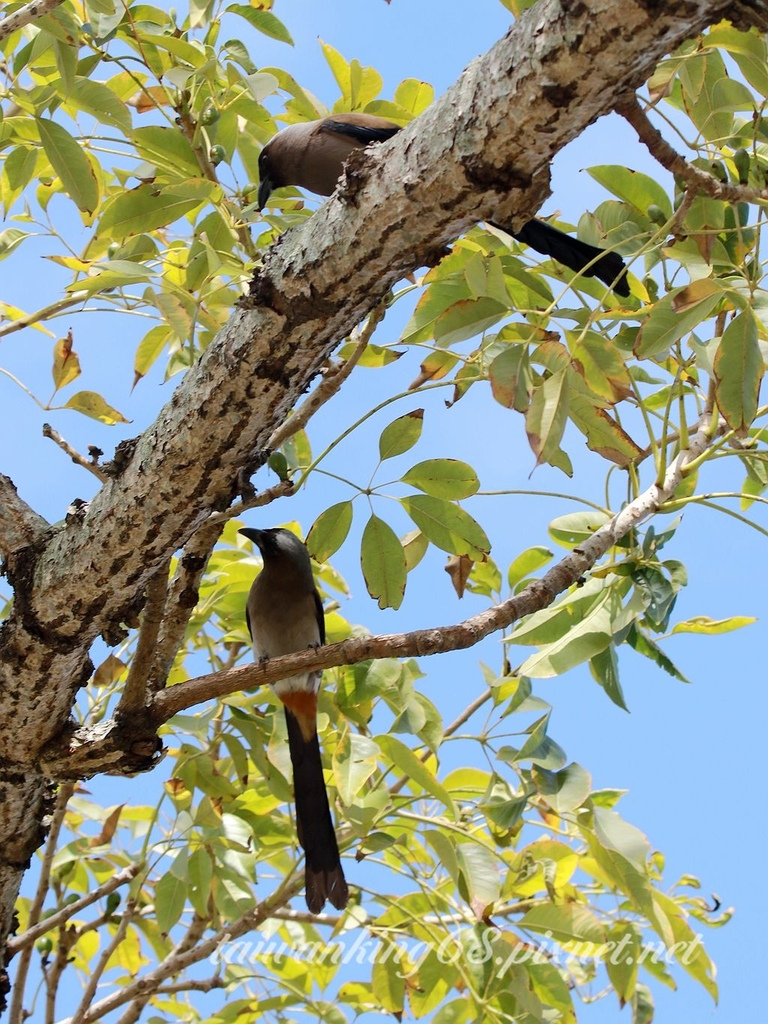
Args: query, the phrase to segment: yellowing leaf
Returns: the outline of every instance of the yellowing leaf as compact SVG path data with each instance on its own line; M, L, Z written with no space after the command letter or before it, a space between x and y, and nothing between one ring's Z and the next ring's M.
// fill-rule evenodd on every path
M102 396L92 391L81 391L74 394L62 408L73 409L102 422L111 425L121 422L126 423L132 422L115 409L106 403Z
M753 617L736 616L721 620L714 620L705 616L699 616L676 624L670 632L674 633L693 633L707 635L717 635L729 632L755 623L757 619Z
M72 349L73 341L72 331L70 330L65 338L58 339L53 348L53 358L52 375L56 391L76 379L82 373L77 353Z
M414 446L420 438L422 432L424 409L417 409L396 419L386 426L380 435L379 444L380 459L384 460L402 454Z

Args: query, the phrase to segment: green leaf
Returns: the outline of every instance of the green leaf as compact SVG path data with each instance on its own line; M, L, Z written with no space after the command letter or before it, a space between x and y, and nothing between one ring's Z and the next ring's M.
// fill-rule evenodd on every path
M152 185L142 185L130 191L118 193L106 202L98 226L99 237L122 240L128 236L148 232L173 223L211 198L212 190L218 188L212 183L201 183L202 189L199 195L190 194L191 190L181 185L159 191Z
M581 806L591 793L592 784L590 774L578 764L574 762L559 771L551 772L541 768L534 768L532 775L540 795L554 811L559 814L572 811Z
M68 92L66 105L71 104L90 115L99 122L119 129L126 135L130 133L132 126L130 111L109 87L102 83L77 76Z
M704 38L705 45L724 48L734 60L747 82L755 88L761 96L768 96L768 54L764 38L761 34L750 31L739 31L727 22L722 22L711 28Z
M567 548L571 548L588 539L611 518L605 513L595 510L589 510L580 512L571 513L555 518L549 525L548 531L553 540L560 545Z
M381 461L404 453L414 446L422 435L424 409L417 409L396 419L386 426L380 435L379 444L379 450Z
M507 574L509 588L513 591L517 584L529 577L553 559L553 553L548 549L542 546L535 546L527 549L514 559L510 565Z
M171 337L171 331L165 325L157 325L149 330L137 347L134 362L134 386L149 370L165 348Z
M715 979L715 967L701 943L701 936L694 933L687 921L683 911L673 899L663 893L654 891L654 901L657 907L666 917L672 930L674 941L668 952L686 971L705 988L716 1002L718 997L718 989Z
M318 516L307 535L306 544L313 558L318 562L326 562L343 544L349 532L353 517L353 506L351 501L345 501L334 504Z
M612 643L605 650L594 655L590 660L589 665L592 676L604 690L609 697L616 705L624 710L628 711L619 677L618 659L615 647Z
M710 278L706 278L694 282L684 288L672 291L647 311L647 317L637 336L634 353L640 358L646 358L662 354L673 344L692 331L708 318L723 297L724 289L722 283Z
M394 98L396 103L409 111L415 117L424 111L434 101L434 88L430 84L417 79L409 78L401 82L396 88Z
M511 345L492 360L488 372L493 398L503 406L521 412L525 412L529 404L532 385L529 354L525 345Z
M168 172L170 180L201 176L200 167L191 144L182 133L164 125L148 125L134 130L131 137L140 156L157 169Z
M419 463L406 472L401 480L425 492L434 496L451 500L456 500L466 498L476 493L480 485L475 471L466 463L453 459L430 459Z
M667 218L672 217L672 206L669 196L659 183L645 174L619 165L599 165L587 169L588 174L614 195L633 206L643 214L647 214L648 206L655 205L661 208Z
M361 545L361 565L369 594L377 600L380 608L390 607L396 609L401 605L406 584L407 571L404 551L398 537L385 521L372 514L364 530Z
M585 396L572 389L570 393L569 404L569 413L572 420L579 430L585 435L589 448L620 467L626 468L643 454L643 450L634 441L610 413L596 405Z
M466 554L476 561L480 561L490 553L490 542L482 528L469 514L459 507L443 499L425 495L414 495L400 499L405 510L424 535L439 548L452 554Z
M455 821L456 815L456 810L451 796L447 789L439 782L427 765L408 747L392 735L385 734L376 737L375 740L385 757L389 759L396 768L408 776L416 786L421 788L441 802L449 811Z
M569 396L567 367L553 374L534 390L532 401L526 415L526 431L531 449L536 457L537 464L553 462L559 452L561 442L568 416Z
M477 299L468 298L459 300L438 316L434 328L434 339L444 348L481 334L496 323L509 312L509 306L501 303L496 299L484 297Z
M244 5L233 4L226 9L228 13L232 13L241 16L255 29L265 35L278 41L294 45L293 39L284 24L271 12Z
M162 934L168 934L180 918L186 902L188 886L187 881L179 878L170 872L166 872L160 878L155 888L155 910L158 926Z
M549 934L556 942L565 943L574 941L601 944L605 941L605 932L603 926L595 915L585 907L574 904L553 905L549 904L533 907L519 920L518 926L523 929L529 929L540 934Z
M398 1018L403 1014L405 999L405 985L404 966L398 956L379 956L374 959L371 975L371 984L373 993L383 1011L393 1014ZM390 950L386 943L382 951L385 955Z
M538 652L530 656L519 669L521 675L536 678L549 678L562 674L607 649L612 644L612 612L616 596L608 589L595 601L588 604L571 606L566 629L566 619L552 619L553 625L558 621L562 623L561 634L550 643L542 644ZM519 634L513 633L511 639L513 643L521 641L531 642L531 637L526 637L524 630L529 623L524 623ZM555 606L555 615L559 614L559 606Z
M623 820L617 812L601 807L595 807L593 812L595 835L603 848L619 853L639 871L645 872L647 859L650 852L650 845L646 837L639 829Z
M70 332L66 338L58 339L54 345L53 352L53 361L52 372L55 389L57 391L76 379L81 373L79 358L72 348L72 336Z
M640 954L642 946L640 932L633 921L618 921L606 934L608 950L603 957L603 962L612 985L619 998L620 1008L633 998L637 981Z
M200 68L207 58L203 47L190 42L176 35L143 32L141 37L142 43L154 46L171 54L179 60L193 68Z
M188 866L189 887L188 896L190 901L198 914L204 917L210 913L209 904L211 885L213 873L213 864L210 852L204 847L199 847L190 854Z
M347 730L333 752L333 765L334 781L343 804L350 806L367 781L377 771L377 759L381 750L374 741L367 737Z
M675 678L682 682L688 683L689 681L655 642L633 625L627 634L626 642L639 653L653 661L662 669Z
M73 395L62 408L74 410L109 425L132 422L115 409L106 403L102 396L92 391L80 391Z
M501 891L501 881L497 859L488 849L474 842L458 842L456 846L457 861L464 884L464 894L478 920L483 919L499 898Z
M61 181L62 187L83 213L92 214L99 204L100 191L92 165L83 147L62 127L54 121L44 118L37 118L37 124L43 149L55 172Z
M714 362L716 385L715 395L718 407L729 427L740 436L745 436L757 413L760 385L764 371L764 364L758 341L757 323L751 310L747 309L734 316L723 333Z

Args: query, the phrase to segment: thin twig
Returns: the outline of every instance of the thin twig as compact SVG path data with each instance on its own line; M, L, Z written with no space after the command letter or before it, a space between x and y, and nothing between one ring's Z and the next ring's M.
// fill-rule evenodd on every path
M71 458L73 462L81 466L93 474L103 483L109 478L95 461L87 459L69 444L61 435L58 431L49 424L45 423L42 430L43 436L51 439Z
M144 707L147 697L147 682L156 653L157 641L164 615L168 585L168 561L164 561L147 584L145 605L141 617L141 622L137 644L121 698L115 712L117 716L134 714Z
M331 366L318 386L292 415L274 431L267 442L266 447L271 450L277 449L290 437L305 427L312 416L338 392L359 361L369 343L372 336L384 317L388 306L389 296L372 310L364 326L360 331L355 347L348 359Z
M646 146L653 157L666 169L682 178L698 191L719 200L730 202L744 202L760 203L768 201L768 189L757 190L744 185L738 185L722 182L713 175L693 166L670 145L648 118L634 94L621 101L616 107L617 112L635 129L641 142Z
M103 950L94 968L79 1005L69 1024L82 1024L95 996L98 985L110 959L124 939L135 912L137 902L133 899L128 899L114 936Z
M64 907L44 920L28 928L22 934L12 937L7 944L8 951L11 956L23 949L33 945L38 938L75 916L100 899L133 880L145 866L140 863L135 863L112 877L96 889L88 893L75 902Z
M224 512L212 514L204 523L204 528L216 524L225 524L232 519L238 518L245 512L254 508L266 506L281 497L291 496L294 490L294 484L288 480L284 480L271 487L257 493L251 498L241 500L233 504Z
M56 802L47 839L35 896L30 908L28 920L29 928L34 928L40 921L43 906L48 893L52 864L57 848L59 838L64 821L68 802L75 789L75 783L67 782L60 785L56 798ZM13 995L9 1015L9 1024L23 1024L26 1015L23 1010L23 1000L26 981L34 945L30 942L24 949L16 967L16 972ZM46 932L51 926L47 920L44 924Z
M48 319L75 306L83 304L89 297L89 293L84 290L73 293L65 299L61 299L43 308L22 317L5 326L0 327L0 338L7 336L22 330L34 324ZM0 39L2 39L3 29L11 19L16 17L26 9L24 7L0 23ZM30 7L35 5L30 3Z
M226 983L220 975L215 975L204 980L192 980L164 985L157 989L157 994L174 994L187 991L209 992L214 989L226 987Z
M277 909L284 906L302 890L304 883L303 877L296 875L283 882L271 896L232 923L222 926L213 936L202 942L196 942L193 947L180 952L178 947L155 968L97 1002L88 1009L82 1019L81 1024L94 1024L115 1009L155 993L162 983L192 965L214 956L221 946L257 928L265 921L271 918ZM72 1024L71 1020L61 1024Z
M198 601L199 586L213 548L221 534L226 522L208 520L196 532L187 543L179 559L175 575L168 588L165 606L165 615L157 642L153 662L147 680L147 688L150 693L156 692L164 687L183 639L189 619Z

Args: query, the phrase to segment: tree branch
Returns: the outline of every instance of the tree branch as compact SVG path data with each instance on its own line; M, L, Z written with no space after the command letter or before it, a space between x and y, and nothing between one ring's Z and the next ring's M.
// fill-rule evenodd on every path
M0 23L0 42L17 30L44 16L61 4L64 0L34 0L6 17Z
M617 542L657 512L681 483L687 464L700 456L712 443L709 419L708 415L702 419L686 451L680 453L667 472L662 486L654 484L625 507L540 579L532 582L519 594L458 624L401 634L357 637L334 644L275 659L267 663L242 666L225 673L208 674L175 686L156 695L149 713L162 723L177 713L201 702L269 683L302 672L315 671L376 658L426 656L471 647L491 633L507 627L524 616L549 606L559 594L575 583Z
M43 426L43 436L53 440L72 460L75 464L79 465L87 470L97 477L101 482L105 482L109 477L98 464L93 460L88 460L65 440L60 433L53 428L50 424L45 423Z
M662 485L653 484L544 575L515 596L460 623L399 634L357 637L327 646L192 679L159 692L141 712L142 728L158 727L178 713L196 705L240 691L252 689L293 675L380 658L428 656L471 647L493 632L506 628L521 618L551 605L556 597L578 581L615 544L662 508L682 481L687 465L700 457L726 428L722 422L713 433L710 414L704 414L686 450L679 454L667 471ZM42 753L40 769L52 778L67 778L106 770L119 771L124 750L128 750L138 724L127 718L100 723L96 731L85 727L54 742Z
M116 717L139 713L146 703L148 678L156 655L157 642L166 605L166 598L168 590L168 564L167 562L147 584L146 601L142 614L139 635L136 650L133 657L122 695L115 713Z
M92 1005L84 1015L81 1024L94 1024L111 1011L135 1000L141 1000L154 994L162 983L192 965L215 955L220 946L257 928L272 916L276 909L284 906L302 890L304 884L303 877L294 877L291 881L280 886L272 896L230 924L222 927L211 937L201 942L197 942L190 948L177 948L153 970ZM72 1024L72 1020L68 1019L60 1024Z
M33 945L38 938L65 922L96 902L134 879L145 866L141 863L136 863L124 869L94 890L88 893L75 902L64 907L41 922L27 928L25 932L10 939L7 944L7 949L11 957L19 951Z
M29 930L34 931L36 927L44 930L38 934L43 934L53 927L49 919L39 925L42 910L49 888L50 874L66 812L68 802L74 791L74 783L66 782L61 785L56 797L56 802L47 839L35 896L29 911ZM33 950L32 941L19 946L23 951L16 968L16 979L9 1014L9 1024L20 1024L24 1021L23 1001L25 985ZM12 943L18 939L8 943L6 948L9 958L14 954ZM60 914L58 923L67 919Z
M290 417L273 432L267 443L267 449L276 450L290 437L305 427L313 415L337 393L359 361L376 329L383 319L387 308L387 302L383 301L372 310L365 325L359 332L355 348L349 358L329 369L315 390Z
M50 525L19 497L11 478L0 474L0 555L5 558L12 553L35 542L42 537Z
M136 906L136 901L132 899L127 901L125 908L114 935L104 948L96 964L93 969L79 1005L71 1020L71 1024L83 1024L96 993L97 987L110 959L124 939L135 912Z
M509 224L529 219L546 196L549 164L555 153L614 105L616 97L639 87L664 55L711 23L731 14L746 19L746 5L722 0L670 0L662 5L641 0L587 0L570 6L558 0L540 0L487 54L472 63L451 89L395 138L350 159L337 192L309 221L282 236L266 255L254 279L250 295L189 371L153 424L137 440L121 443L111 474L82 517L73 516L37 547L10 551L5 570L14 591L13 609L0 632L0 680L6 713L0 720L0 794L8 811L0 825L0 941L10 926L12 904L26 863L39 842L45 787L43 767L78 773L120 763L119 750L100 762L101 746L67 752L61 744L78 689L90 676L89 652L94 639L131 619L138 598L171 553L186 545L213 513L228 509L239 494L241 473L298 401L335 346L407 273L435 261L446 245L473 224L490 217ZM162 659L152 668L155 683L162 686L190 612L186 605L161 633ZM216 687L192 683L182 692L187 706L216 693ZM157 721L171 713L176 695L157 693L152 707ZM441 645L442 650L475 642L475 623ZM367 641L357 658L392 652L392 643ZM437 635L428 630L402 647L418 653ZM565 587L571 570L591 563L576 551L560 582ZM489 631L503 623L503 614L493 609L480 624ZM111 740L129 744L129 730L113 728ZM252 668L247 686L273 677ZM140 768L153 763L146 749L134 755ZM750 6L765 14L766 0L757 0ZM227 686L240 685L240 678L229 673ZM328 647L323 658L343 655Z
M744 185L738 185L722 182L710 174L692 165L674 149L651 122L635 96L624 97L616 106L616 110L636 131L641 142L646 146L653 157L667 170L685 180L699 192L719 200L730 202L741 202L764 203L768 201L768 189L757 190Z

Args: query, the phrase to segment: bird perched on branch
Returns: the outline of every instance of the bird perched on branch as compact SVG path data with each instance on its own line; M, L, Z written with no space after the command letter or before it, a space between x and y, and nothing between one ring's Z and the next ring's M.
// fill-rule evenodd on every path
M283 129L268 142L259 156L260 183L258 193L259 210L263 209L275 189L290 185L300 186L320 195L329 196L335 189L345 161L351 152L373 143L386 141L400 131L399 126L383 118L368 114L341 113L315 121L293 124ZM516 239L578 273L597 278L626 298L630 293L624 262L619 254L593 246L563 232L538 219L531 219L517 232L507 226L488 221L495 227L511 235Z
M325 785L316 724L318 691L321 672L311 672L291 676L271 684L284 706L294 783L298 840L305 853L305 897L311 913L319 913L328 899L339 911L348 905L348 888L343 872ZM256 659L261 661L320 646L325 642L324 614L321 599L315 586L309 554L301 540L288 530L281 528L261 530L246 528L239 531L258 546L264 565L252 586L247 600L246 619Z

